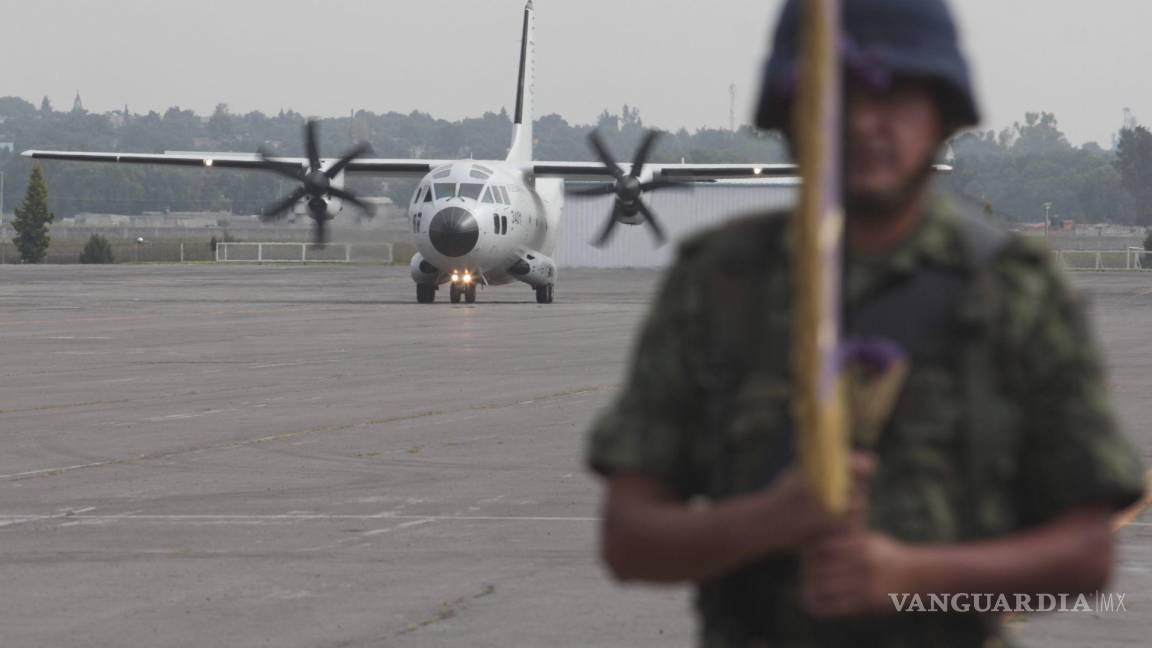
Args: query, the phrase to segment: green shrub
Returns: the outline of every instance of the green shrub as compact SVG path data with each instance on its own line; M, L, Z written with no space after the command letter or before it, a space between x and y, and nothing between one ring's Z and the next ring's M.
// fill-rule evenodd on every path
M109 241L104 237L94 233L87 242L79 259L81 264L110 264L115 262L113 252Z

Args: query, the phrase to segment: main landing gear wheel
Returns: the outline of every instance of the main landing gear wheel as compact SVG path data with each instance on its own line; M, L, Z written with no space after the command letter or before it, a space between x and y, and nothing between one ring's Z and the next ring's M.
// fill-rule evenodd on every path
M435 300L436 286L429 284L417 284L417 302L423 304L433 303Z
M465 302L469 304L473 304L476 302L477 294L476 292L477 288L475 283L471 283L464 287L464 296Z
M542 304L549 304L553 303L553 295L554 285L549 285L547 286L538 288L535 290L537 303Z
M451 284L450 289L450 302L454 304L458 304L460 303L463 292L460 287L454 284Z

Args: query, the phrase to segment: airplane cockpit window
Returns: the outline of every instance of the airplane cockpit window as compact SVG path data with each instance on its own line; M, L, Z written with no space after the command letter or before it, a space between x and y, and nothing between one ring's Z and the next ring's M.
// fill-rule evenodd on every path
M436 172L433 177L436 179L440 179L448 177L452 173L452 169L449 165L449 167L445 167Z
M480 201L484 204L494 204L493 193L493 188L489 187L488 189L484 191L482 200Z
M419 202L421 197L421 193L425 187L418 186L416 190L412 199L412 203L415 204Z
M455 197L456 193L456 183L435 183L435 188L436 198L439 200Z
M509 199L508 194L505 188L501 186L495 188L497 192L498 202L504 204L511 204Z
M475 200L479 200L484 187L484 184L470 183L460 183L458 196Z
M433 192L431 186L428 186L425 194L424 201L426 203L430 203L434 201L434 197Z

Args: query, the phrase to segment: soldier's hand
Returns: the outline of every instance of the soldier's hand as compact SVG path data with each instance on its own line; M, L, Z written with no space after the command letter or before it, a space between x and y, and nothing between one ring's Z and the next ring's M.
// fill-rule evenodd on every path
M799 547L805 545L818 535L836 532L845 532L850 528L863 527L869 484L875 469L875 461L871 455L863 453L854 453L852 457L852 488L849 510L843 515L835 516L826 512L816 498L799 469L792 468L782 473L765 495L773 501L771 520L774 526L782 528L786 546Z
M830 533L820 537L816 544L803 552L801 562L801 595L804 606L811 615L822 618L852 616L893 614L895 608L889 595L915 591L915 582L907 545L881 533L856 528L845 532Z

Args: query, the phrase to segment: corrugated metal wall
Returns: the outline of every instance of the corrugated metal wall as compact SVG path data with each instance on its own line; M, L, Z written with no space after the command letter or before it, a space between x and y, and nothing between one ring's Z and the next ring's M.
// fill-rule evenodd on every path
M672 241L660 248L655 247L655 241L648 227L618 226L610 244L601 250L591 245L605 223L612 206L612 197L592 199L568 197L555 258L561 267L634 268L665 267L671 262L676 249L675 241L701 229L719 224L732 217L759 210L779 209L793 204L796 193L796 181L781 181L773 183L745 184L732 183L696 185L694 192L666 191L649 197L652 206Z

